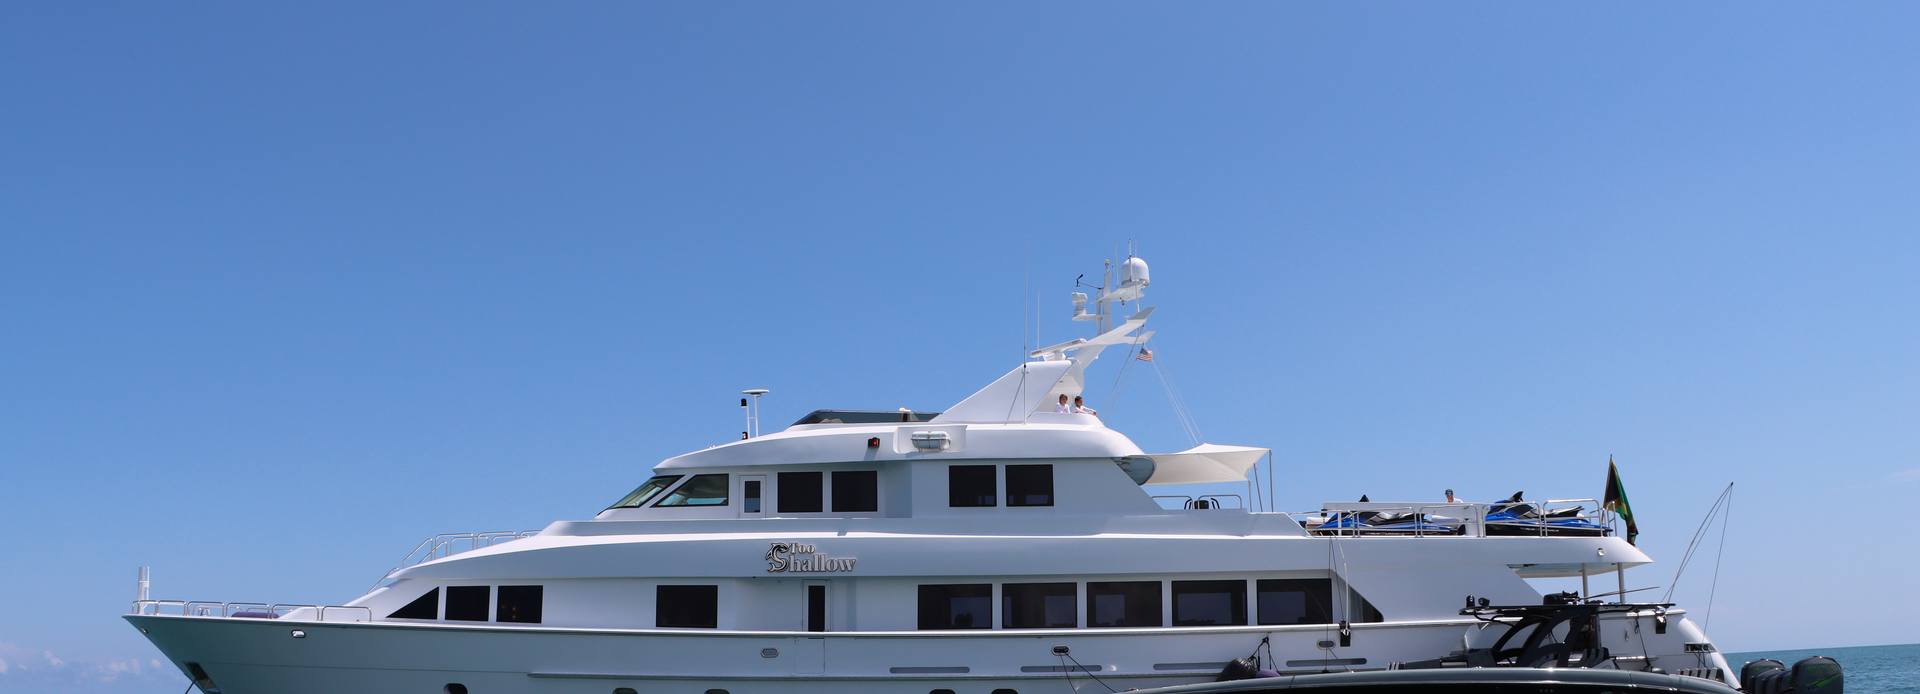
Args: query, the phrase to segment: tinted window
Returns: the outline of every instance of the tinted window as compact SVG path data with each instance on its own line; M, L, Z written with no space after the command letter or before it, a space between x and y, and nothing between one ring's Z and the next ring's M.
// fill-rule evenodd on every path
M1212 580L1208 581L1172 581L1173 626L1226 626L1247 624L1246 600L1247 584L1245 580Z
M877 511L877 471L837 471L833 473L833 497L832 508L834 512L848 513Z
M1375 623L1384 621L1382 613L1363 596L1356 591L1349 589L1349 599L1350 621L1361 623Z
M728 474L706 474L695 476L662 498L654 507L725 506L728 502Z
M743 481L743 512L748 513L760 513L762 508L762 482L758 480Z
M810 632L826 632L826 606L827 600L826 585L807 585L807 611L806 630Z
M1003 584L1002 589L1002 628L1075 628L1077 610L1076 587L1074 583L1036 583L1032 584Z
M682 477L678 475L664 475L651 478L615 504L609 508L634 508L642 506L661 491L670 486Z
M1007 505L1011 507L1020 506L1053 506L1053 478L1051 465L1041 464L1037 465L1006 465Z
M950 507L996 507L996 492L995 467L991 465L957 465L948 467Z
M898 422L918 422L929 421L941 413L937 412L865 411L839 410L817 410L794 422L795 426L813 424L893 423Z
M783 513L816 513L823 511L823 472L786 472L778 474L778 512Z
M457 621L488 621L489 586L453 586L446 589L446 612L445 619Z
M541 622L543 595L543 587L536 585L522 585L518 586L505 585L497 587L496 600L495 620L499 622L526 623L537 624Z
M1161 600L1161 584L1156 581L1139 582L1091 582L1087 583L1088 617L1088 627L1162 627Z
M436 587L397 610L389 614L389 618L434 620L438 618L439 600L440 589Z
M991 584L962 584L958 585L919 585L918 614L919 629L925 630L946 629L987 629L992 627L991 610Z
M672 628L717 628L717 585L661 585L656 588L656 626Z
M1262 625L1316 624L1332 623L1329 601L1332 594L1331 581L1327 579L1265 579L1257 581L1257 611L1258 623Z

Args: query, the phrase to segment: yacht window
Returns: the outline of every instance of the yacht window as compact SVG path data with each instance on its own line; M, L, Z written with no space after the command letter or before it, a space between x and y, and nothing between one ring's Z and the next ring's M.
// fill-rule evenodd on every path
M1328 602L1332 593L1331 580L1322 578L1318 579L1264 579L1257 581L1257 611L1258 623L1262 625L1325 624L1334 622Z
M389 618L406 619L419 619L432 620L438 618L439 602L439 588L436 587L388 615Z
M1035 465L1006 465L1007 505L1010 507L1023 506L1053 506L1053 466L1045 463Z
M877 512L877 471L837 471L832 473L832 510L837 513Z
M667 628L716 628L718 608L717 585L659 585L656 590L656 626Z
M705 474L695 476L662 498L654 507L693 507L724 506L728 504L728 474Z
M823 511L823 473L817 472L784 472L778 474L778 513L817 513Z
M1227 626L1247 624L1247 583L1243 580L1172 581L1173 626Z
M501 585L496 592L496 621L503 622L536 624L541 623L543 595L543 587L538 585Z
M1002 604L1001 619L1003 628L1072 628L1076 626L1077 605L1076 585L1070 582L1058 583L1002 584Z
M807 597L806 622L805 626L807 632L827 632L827 586L819 584L806 585Z
M1087 582L1088 617L1087 622L1089 627L1162 627L1161 584L1157 581L1133 582Z
M1383 615L1374 605L1358 592L1349 588L1349 599L1348 606L1350 614L1348 618L1351 622L1362 623L1376 623L1384 621Z
M992 584L959 584L955 585L921 585L918 589L918 628L924 630L969 629L988 629L992 627L991 608Z
M445 620L453 621L487 621L490 586L452 586L447 588Z
M948 467L949 477L949 502L951 507L992 507L996 505L996 476L995 465L955 465Z
M664 475L653 477L609 508L638 508L683 477L679 475Z
M762 509L762 482L758 480L743 481L743 512L748 513L760 513Z

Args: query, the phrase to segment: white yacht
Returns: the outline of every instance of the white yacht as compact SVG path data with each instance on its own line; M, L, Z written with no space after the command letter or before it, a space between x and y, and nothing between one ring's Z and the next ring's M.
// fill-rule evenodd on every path
M705 694L900 692L915 694L1036 694L1123 690L1211 681L1230 663L1260 649L1265 667L1283 673L1390 669L1476 649L1477 605L1535 605L1556 598L1533 579L1580 578L1579 602L1621 602L1626 570L1652 561L1615 530L1616 517L1594 500L1481 503L1371 502L1322 504L1305 513L1282 512L1272 499L1275 468L1265 448L1208 444L1173 453L1147 453L1095 415L1059 405L1082 392L1088 368L1110 347L1139 359L1152 309L1139 306L1150 280L1144 260L1130 256L1111 268L1094 297L1075 293L1076 316L1093 335L1035 350L1025 362L941 412L817 410L786 429L667 458L631 492L588 519L556 521L540 531L441 535L428 539L365 594L342 605L279 605L145 599L145 588L127 619L206 694L402 693ZM1601 612L1595 636L1605 659L1584 666L1690 674L1733 684L1725 659L1681 608L1622 604ZM1218 494L1155 495L1163 485L1215 485Z

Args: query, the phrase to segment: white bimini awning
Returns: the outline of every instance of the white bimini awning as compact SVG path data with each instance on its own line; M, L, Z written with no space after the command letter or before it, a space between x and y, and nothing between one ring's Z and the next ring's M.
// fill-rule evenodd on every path
M1269 450L1265 448L1215 444L1202 444L1181 452L1149 455L1154 465L1152 474L1143 484L1151 485L1241 482L1247 479L1248 473Z

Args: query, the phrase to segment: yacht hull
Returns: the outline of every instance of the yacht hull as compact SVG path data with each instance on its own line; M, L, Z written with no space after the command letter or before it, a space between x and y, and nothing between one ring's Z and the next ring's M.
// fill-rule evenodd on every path
M454 683L473 693L609 694L622 686L644 691L812 694L834 692L928 692L944 688L959 694L987 694L1001 688L1028 693L1104 689L1052 650L1067 645L1072 658L1115 689L1160 687L1212 681L1226 661L1249 655L1266 636L1283 673L1385 669L1390 663L1430 657L1458 649L1465 621L1356 625L1350 647L1321 650L1318 643L1339 637L1321 627L1246 627L1022 633L1009 631L828 634L561 629L156 616L127 616L189 678L203 672L221 694L330 694L347 691L443 694ZM1690 655L1667 665L1692 666L1698 658Z

